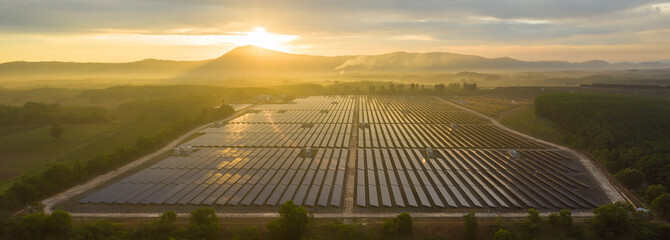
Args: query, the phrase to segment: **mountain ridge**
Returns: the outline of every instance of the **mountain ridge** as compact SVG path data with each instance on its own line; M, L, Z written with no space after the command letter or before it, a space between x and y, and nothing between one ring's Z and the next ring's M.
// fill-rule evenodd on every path
M156 75L160 77L192 77L203 78L247 75L252 74L297 73L372 73L395 72L445 72L468 71L499 72L526 71L585 70L614 70L670 68L670 63L654 62L630 63L631 62L611 63L601 60L593 60L581 62L571 62L558 60L548 61L524 61L509 57L489 58L480 56L445 52L433 52L419 53L399 51L376 55L360 55L326 56L295 54L267 49L250 45L235 48L214 59L195 61L186 61L166 60L149 58L137 61L122 63L74 62L45 61L39 62L15 61L0 64L0 79L43 77L53 75L65 77L88 77L102 75L128 75L140 77L147 75Z

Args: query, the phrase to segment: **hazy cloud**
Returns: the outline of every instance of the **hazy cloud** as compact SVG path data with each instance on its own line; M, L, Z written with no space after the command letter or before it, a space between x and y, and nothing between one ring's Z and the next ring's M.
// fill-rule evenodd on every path
M261 26L273 33L300 37L293 40L294 49L306 53L334 55L338 49L341 54L362 53L378 53L389 50L428 51L448 47L550 45L638 45L650 42L670 45L670 40L649 39L649 36L666 36L670 28L670 1L624 0L501 0L438 0L416 1L382 0L357 1L305 0L273 1L249 0L60 0L0 0L0 37L12 36L13 42L25 35L26 41L40 35L40 39L56 38L63 35L74 36L101 35L120 36L157 35L156 41L167 44L176 35L203 35L198 42L216 44L217 34L233 38L236 33L250 31L255 27ZM9 40L0 40L4 44L10 44Z

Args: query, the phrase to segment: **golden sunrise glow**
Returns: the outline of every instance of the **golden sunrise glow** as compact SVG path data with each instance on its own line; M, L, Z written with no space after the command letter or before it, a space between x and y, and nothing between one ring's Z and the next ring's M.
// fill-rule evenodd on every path
M239 32L239 37L233 39L233 43L239 46L248 45L253 45L269 49L280 51L290 51L291 49L287 43L297 39L299 36L292 35L288 35L276 34L267 32L265 28L261 27L256 27L253 31L249 32Z

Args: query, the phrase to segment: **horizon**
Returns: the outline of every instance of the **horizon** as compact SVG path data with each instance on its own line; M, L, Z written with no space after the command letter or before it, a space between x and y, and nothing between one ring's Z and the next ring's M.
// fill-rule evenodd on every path
M61 61L55 60L33 61L18 60L14 61L0 62L0 64L16 62L50 62L73 63L130 63L150 60L161 61L174 61L176 62L181 61L188 62L209 61L214 60L227 54L239 48L252 47L288 54L297 55L330 57L351 56L376 56L397 53L422 54L429 53L440 53L460 55L481 57L489 59L506 58L510 58L521 61L530 62L559 62L580 63L584 63L598 61L603 61L610 64L627 63L639 64L640 63L670 63L670 59L664 59L645 61L627 61L615 62L598 59L593 59L582 61L572 61L557 59L529 60L514 58L508 56L496 57L488 57L464 53L446 52L438 52L434 51L422 52L400 51L395 51L377 54L359 54L337 55L327 56L329 55L319 55L295 53L267 48L251 44L246 45L237 46L223 53L216 57L207 59L184 60L174 59L163 59L151 57L147 58L128 61L112 62L101 62L85 61L81 62L75 61Z
M0 2L0 62L28 61L97 62L117 63L153 59L181 61L195 61L213 59L237 47L251 44L288 53L323 56L374 55L396 52L445 52L494 58L508 57L525 61L554 61L583 62L593 60L602 60L612 63L669 61L670 55L670 2L664 1L607 1L601 0L572 2L549 0L531 3L514 0L492 3L480 1L456 2L407 2L403 1L348 3L297 0L282 3L186 1L90 1L56 0L45 3L30 1L4 1Z

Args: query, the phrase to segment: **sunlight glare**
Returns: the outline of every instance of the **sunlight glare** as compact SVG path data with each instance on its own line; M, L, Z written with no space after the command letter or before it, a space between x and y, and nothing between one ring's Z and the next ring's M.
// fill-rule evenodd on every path
M267 32L265 28L261 27L256 27L253 31L249 32L239 32L240 36L233 41L236 44L240 46L247 45L253 45L264 48L280 51L287 51L291 48L286 44L299 38L295 35L286 35L271 33Z

